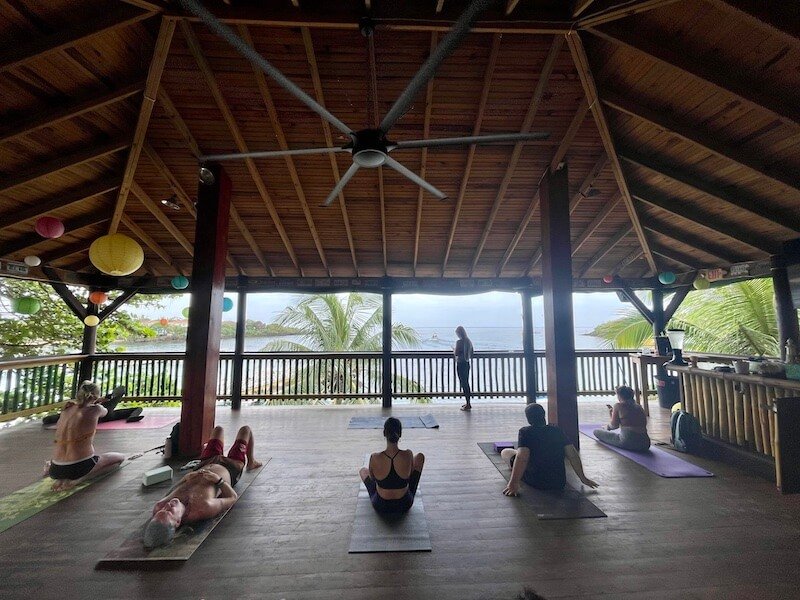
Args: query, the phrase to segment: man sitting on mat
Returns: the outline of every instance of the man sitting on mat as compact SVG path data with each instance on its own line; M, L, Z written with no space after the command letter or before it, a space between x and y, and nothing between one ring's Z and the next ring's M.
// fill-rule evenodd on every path
M384 451L371 454L368 467L362 467L358 472L368 491L373 508L380 513L405 513L412 507L424 464L424 456L421 452L415 455L410 449L400 450L397 446L402 433L402 425L399 419L391 417L385 421L383 433L387 443Z
M519 429L517 449L504 448L500 456L509 463L512 469L511 477L502 494L509 496L518 495L521 480L532 487L544 490L563 490L566 485L565 456L582 483L594 489L599 485L585 476L580 456L561 429L555 426L546 424L544 407L537 404L528 404L525 409L526 417L530 425Z
M254 438L251 430L247 425L240 428L227 456L223 456L224 432L222 427L216 426L202 451L199 464L194 471L184 476L174 488L154 506L151 519L145 527L143 540L145 547L151 548L171 543L176 531L182 524L200 521L215 517L233 505L239 497L233 487L240 478L245 468L252 470L260 467L261 463L254 459Z
M616 388L617 402L613 407L609 406L610 422L604 429L597 429L593 432L596 438L605 443L628 450L643 452L649 449L651 442L646 429L647 418L642 407L635 403L634 390L627 386L620 386ZM619 428L619 432L613 431Z
M59 491L73 487L84 480L92 478L119 465L124 459L123 454L111 452L100 455L94 453L93 440L99 419L106 415L107 411L101 404L100 388L91 381L83 381L79 387L76 396L76 400L67 403L61 414L55 434L55 447L52 459L46 463L44 475L55 479L52 490Z
M106 422L118 420L125 420L128 422L136 422L143 419L142 412L142 408L138 407L117 410L116 407L125 395L127 390L124 386L118 386L111 392L106 395L101 404L105 408L107 412L98 422ZM43 425L51 425L57 423L60 417L60 413L46 415L42 420Z

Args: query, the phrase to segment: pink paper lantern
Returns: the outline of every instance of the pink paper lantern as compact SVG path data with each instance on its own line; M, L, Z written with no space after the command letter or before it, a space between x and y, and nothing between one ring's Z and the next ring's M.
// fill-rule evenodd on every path
M57 238L63 235L65 231L64 223L58 218L47 216L43 216L36 221L35 230L39 235L45 238Z

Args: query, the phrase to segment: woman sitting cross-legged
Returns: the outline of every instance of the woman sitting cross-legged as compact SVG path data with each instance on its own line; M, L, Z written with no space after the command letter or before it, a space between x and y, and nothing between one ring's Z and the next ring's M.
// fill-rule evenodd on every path
M649 449L651 443L646 428L647 418L641 406L636 404L634 398L634 390L626 386L619 386L616 391L618 401L613 407L609 407L611 422L603 429L596 429L593 433L600 441L614 446L633 451L645 451ZM613 431L619 428L619 432Z
M374 509L380 513L405 513L412 507L424 464L424 456L421 452L415 455L410 449L400 450L397 445L403 431L401 423L397 418L391 417L386 420L383 433L387 443L384 451L371 454L368 467L362 467L359 473L367 489Z

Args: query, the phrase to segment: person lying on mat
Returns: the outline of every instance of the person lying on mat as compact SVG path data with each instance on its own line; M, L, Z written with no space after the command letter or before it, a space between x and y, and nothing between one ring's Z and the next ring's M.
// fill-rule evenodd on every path
M55 434L53 458L45 464L45 475L54 479L52 490L58 491L70 488L85 480L99 475L120 464L124 459L123 454L111 452L100 455L95 454L93 440L99 419L106 415L107 411L101 404L100 389L96 384L90 381L84 381L79 386L75 400L67 403L61 414Z
M251 430L247 425L240 428L227 456L223 456L224 444L224 429L217 425L202 451L199 465L191 472L184 476L172 490L153 507L152 517L145 527L143 541L145 547L152 548L170 543L174 537L177 529L183 524L212 518L230 508L239 497L233 487L239 480L245 468L252 470L260 467L262 463L254 459L254 438Z
M642 407L635 403L634 390L627 386L620 386L616 388L617 402L613 407L609 406L610 422L605 429L597 429L593 432L596 438L605 443L632 451L645 451L649 449L651 442L646 429L647 418Z
M142 408L138 407L122 409L116 409L116 407L125 395L127 391L124 386L118 386L111 392L106 395L101 404L106 409L107 414L100 418L98 422L106 422L118 420L125 420L128 422L136 422L143 419L142 412ZM51 425L57 423L60 417L60 413L45 415L42 421L42 425Z
M597 483L586 477L579 454L560 428L546 424L544 407L537 404L528 404L525 409L526 417L530 425L519 429L517 449L504 448L500 456L509 463L512 469L511 477L502 494L509 496L519 495L520 480L535 488L545 490L562 490L566 486L565 457L583 484L593 488L599 487Z
M360 468L359 474L367 489L374 509L380 513L405 513L412 507L424 464L424 456L421 452L415 455L410 449L400 450L397 446L402 433L402 424L397 418L391 417L385 421L383 433L386 439L386 449L381 452L372 453L369 460L369 466Z

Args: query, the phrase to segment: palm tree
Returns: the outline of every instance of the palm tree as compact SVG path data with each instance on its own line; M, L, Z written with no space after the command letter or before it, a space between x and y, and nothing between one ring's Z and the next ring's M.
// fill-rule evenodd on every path
M324 294L302 297L295 305L285 307L274 323L296 330L299 341L285 340L276 340L264 347L263 352L318 352L339 353L380 351L382 347L382 304L379 298L353 293L346 295ZM380 381L380 363L373 359L363 363L354 358L333 358L313 361L308 365L289 375L284 383L301 394L329 394L356 393L367 389L367 381ZM396 322L392 327L393 344L407 349L420 346L419 336L413 328ZM417 393L421 387L415 382L409 381L410 388ZM350 402L368 402L364 399L355 399ZM342 403L342 398L335 398L334 403Z
M669 326L686 330L685 346L687 350L730 354L780 356L780 347L774 303L774 294L771 279L756 279L690 293L670 321ZM639 348L653 336L652 328L632 306L623 310L620 317L600 325L590 334L603 339L607 345L619 348Z

